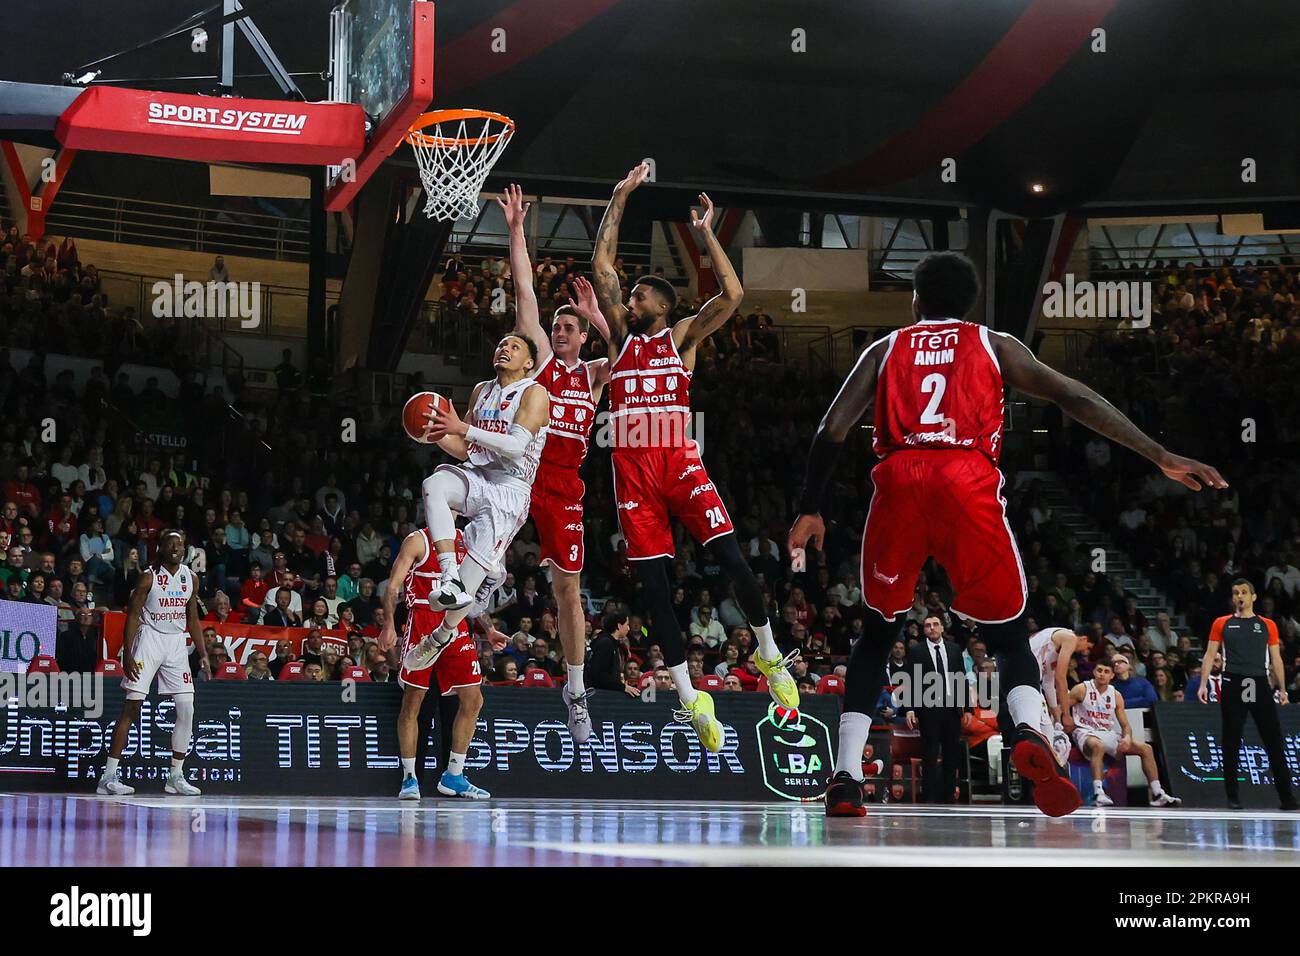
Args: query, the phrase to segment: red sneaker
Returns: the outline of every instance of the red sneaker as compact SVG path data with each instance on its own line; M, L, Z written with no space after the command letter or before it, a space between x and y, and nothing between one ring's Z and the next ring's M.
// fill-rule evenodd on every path
M1011 755L1012 763L1023 778L1033 783L1035 804L1045 814L1052 817L1066 816L1076 810L1082 805L1082 799L1077 789L1069 778L1068 771L1057 763L1049 741L1027 724L1020 724L1017 728L1017 740Z

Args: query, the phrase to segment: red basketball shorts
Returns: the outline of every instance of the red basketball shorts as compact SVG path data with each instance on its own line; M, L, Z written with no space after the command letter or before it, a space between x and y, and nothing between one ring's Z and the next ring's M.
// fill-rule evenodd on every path
M1002 473L987 457L977 452L942 450L897 451L876 465L871 474L875 487L863 536L862 575L865 602L889 620L912 606L917 577L927 557L932 556L948 573L954 592L952 611L978 622L999 623L1018 617L1026 607L1027 587L1019 553L1006 515Z
M452 694L458 687L477 686L482 682L481 668L478 661L477 643L470 634L467 622L463 621L451 645L444 650L431 667L412 672L403 667L398 673L399 684L424 690L430 689L431 676L436 674L438 686L444 696ZM416 606L409 611L404 631L404 638L401 649L402 656L440 625L446 613Z
M585 486L576 469L549 467L543 462L538 468L532 487L530 514L536 528L540 545L540 564L549 562L564 572L577 573L582 570L584 560L583 501Z
M632 560L674 556L675 552L670 518L675 516L701 545L734 530L730 517L714 484L708 476L694 441L683 447L616 452L612 454L615 496L620 527L627 542L628 558Z

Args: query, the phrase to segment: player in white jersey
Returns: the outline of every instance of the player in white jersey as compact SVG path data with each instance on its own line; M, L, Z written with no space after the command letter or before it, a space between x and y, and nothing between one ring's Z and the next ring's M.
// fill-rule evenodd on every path
M585 458L602 391L610 380L608 356L582 361L581 351L593 328L608 341L609 331L591 286L579 277L574 281L579 301L557 308L548 334L542 327L525 232L529 204L524 202L522 188L512 183L498 201L510 231L509 250L516 300L516 330L538 344L539 365L531 374L551 395L552 418L532 494L531 513L540 546L539 564L548 569L557 608L557 628L565 659L566 678L561 696L568 709L567 727L578 745L591 735L590 694L585 684L586 620L579 582L584 558L583 501L586 489L578 471Z
M429 668L456 633L460 622L466 617L473 595L491 571L499 565L507 548L528 517L532 485L545 443L550 412L548 391L528 375L538 362L538 346L521 333L510 333L502 338L494 355L495 379L476 385L471 396L469 413L463 421L449 402L430 416L430 435L444 451L465 464L440 466L421 484L426 522L438 556L441 573L440 585L429 594L430 608L447 612L440 626L408 651L402 665L411 672ZM467 557L458 563L455 552L456 513L468 520L463 532Z
M1060 765L1064 766L1068 761L1070 749L1070 733L1074 726L1068 712L1063 712L1059 702L1068 698L1068 678L1071 659L1075 653L1089 654L1092 642L1085 636L1081 636L1066 628L1046 628L1030 636L1030 649L1040 666L1040 679L1044 700L1040 729L1044 737L1051 742L1053 751Z
M1103 660L1095 665L1092 679L1075 686L1068 695L1074 727L1074 740L1079 749L1091 762L1095 806L1113 806L1113 801L1103 790L1104 756L1118 757L1134 754L1140 757L1144 774L1150 790L1150 805L1154 807L1180 806L1181 799L1163 791L1151 746L1144 742L1135 742L1124 709L1123 698L1111 684L1114 669Z
M172 697L175 705L171 768L163 790L168 794L197 797L201 791L183 778L183 763L191 744L194 712L194 688L186 646L187 633L194 643L204 670L211 670L197 608L196 577L181 561L186 548L180 531L168 531L159 539L160 563L142 573L129 601L122 653L126 699L115 727L106 766L96 789L100 795L129 795L135 790L118 778L118 766L132 726L139 717L142 703L157 675L159 695Z

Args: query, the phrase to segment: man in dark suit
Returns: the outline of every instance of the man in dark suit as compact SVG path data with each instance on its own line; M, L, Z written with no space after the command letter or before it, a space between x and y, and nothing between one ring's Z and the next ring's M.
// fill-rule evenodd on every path
M923 762L922 801L929 803L952 803L960 769L964 762L961 734L966 690L964 666L960 650L954 642L945 638L943 620L933 614L923 620L924 640L908 649L907 662L913 700L903 702L908 728L920 730ZM936 763L942 753L942 780Z

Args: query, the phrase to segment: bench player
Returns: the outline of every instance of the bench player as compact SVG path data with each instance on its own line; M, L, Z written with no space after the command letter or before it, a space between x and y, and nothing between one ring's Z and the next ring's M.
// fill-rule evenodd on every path
M608 378L609 359L604 357L585 362L579 357L592 325L607 339L608 331L587 281L578 279L579 298L587 301L585 309L566 304L555 311L549 336L542 329L524 230L529 204L524 203L521 186L509 185L504 199L499 199L510 233L510 262L516 297L516 331L538 344L538 366L530 375L550 394L550 414L546 441L533 483L530 514L538 533L541 565L549 567L558 613L557 626L566 664L567 679L561 694L568 708L567 725L577 745L586 741L591 734L590 701L584 678L586 620L579 586L584 560L583 501L585 486L578 472L586 456L597 407Z
M1073 735L1076 746L1091 763L1095 806L1113 806L1113 800L1105 794L1103 787L1104 758L1108 755L1114 758L1134 754L1140 757L1143 771L1150 790L1150 805L1154 807L1181 806L1182 800L1162 790L1152 748L1147 742L1133 742L1131 728L1127 720L1122 697L1111 684L1113 670L1109 664L1103 661L1095 664L1092 679L1075 686L1066 698L1074 726Z
M1068 697L1068 679L1070 662L1074 654L1080 653L1087 656L1091 649L1091 641L1085 636L1077 635L1069 628L1048 628L1037 631L1030 638L1030 649L1039 665L1041 687L1045 702L1040 730L1052 743L1052 749L1062 767L1068 762L1072 721L1068 711L1063 711L1060 702Z
M432 411L429 436L446 452L464 465L441 464L422 484L426 523L437 554L441 577L427 598L430 608L447 612L441 624L406 652L402 665L411 673L428 668L451 642L461 621L467 616L473 595L501 561L506 549L527 518L532 484L546 439L550 404L547 391L528 375L537 365L537 344L518 332L503 336L494 354L495 379L474 386L467 420L460 419L450 401ZM455 551L455 513L468 519L464 529L465 559L458 560Z
M418 715L434 674L443 697L456 695L458 706L450 731L450 757L436 789L443 795L472 799L489 799L490 793L470 783L464 775L464 765L483 703L481 667L478 658L478 648L467 619L461 621L451 645L438 656L433 667L418 671L399 670L398 681L404 689L397 725L403 776L399 799L421 799L415 764L418 739ZM442 573L428 528L409 533L402 543L390 569L390 584L382 599L387 618L378 640L379 649L387 653L396 643L394 615L399 592L404 598L407 614L404 630L403 654L438 627L447 613L431 609L428 600L430 591ZM482 624L494 651L502 650L509 639L492 625L490 617L483 621L483 610L492 591L504 581L506 575L498 568L480 587L470 616ZM465 559L463 535L457 530L455 538L457 560Z
M627 557L637 568L655 639L659 643L683 706L678 719L691 721L706 749L717 752L724 740L710 694L694 690L686 664L684 639L672 606L669 573L674 547L670 515L678 518L693 537L703 545L732 582L739 603L759 643L752 659L769 683L770 695L782 706L798 708L799 691L787 665L774 639L763 596L754 574L741 555L727 509L703 465L697 444L687 436L690 413L689 390L698 345L723 326L743 299L743 288L721 244L712 231L713 204L701 193L704 216L692 212L692 226L719 279L721 291L704 303L698 314L667 325L677 300L675 290L665 279L652 275L637 279L626 302L620 301L620 284L614 265L619 227L628 196L647 178L649 167L642 163L617 185L601 223L594 249L592 286L609 327L608 339L614 484L618 521L627 545Z
M1005 386L1052 402L1081 424L1151 460L1165 475L1195 490L1228 486L1215 468L1168 452L1093 390L1043 364L1017 339L964 319L980 298L980 281L972 261L957 253L943 252L927 256L914 270L913 322L866 347L819 427L812 444L798 514L787 541L790 549L822 544L826 528L819 513L831 475L848 433L874 403L873 451L882 460L871 470L874 487L862 544L863 593L868 609L865 636L851 648L836 770L827 792L827 815L864 815L860 762L856 759L868 737L871 711L879 695L890 645L897 636L897 618L912 606L915 578L929 555L945 568L954 589L952 611L976 622L988 649L995 653L1006 707L1017 730L1011 759L1022 776L1034 783L1035 804L1047 815L1062 816L1080 807L1080 797L1040 730L1044 705L1040 667L1029 647L1026 579L1001 495L1005 479L999 468Z
M171 765L163 792L183 796L198 796L202 792L183 778L183 763L191 745L194 710L194 687L186 645L187 632L197 649L203 670L210 672L210 663L198 613L195 575L181 562L186 547L180 531L168 530L159 538L159 563L143 571L130 597L122 649L124 704L113 733L108 759L96 792L105 795L130 795L135 790L118 778L119 763L132 726L139 718L142 705L157 675L159 695L172 698L175 706Z

